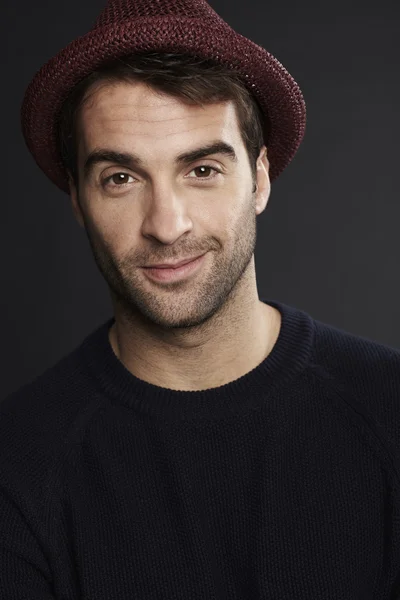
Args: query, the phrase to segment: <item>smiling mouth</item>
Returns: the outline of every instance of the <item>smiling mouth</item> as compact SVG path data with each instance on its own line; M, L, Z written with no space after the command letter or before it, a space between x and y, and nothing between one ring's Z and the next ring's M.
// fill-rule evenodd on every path
M207 253L183 263L181 262L179 266L144 267L143 270L148 278L154 281L163 282L173 282L185 279L194 274L203 266L205 259Z
M200 255L186 259L184 259L175 263L162 263L143 267L143 268L166 269L174 269L178 268L195 260L201 257L203 255Z

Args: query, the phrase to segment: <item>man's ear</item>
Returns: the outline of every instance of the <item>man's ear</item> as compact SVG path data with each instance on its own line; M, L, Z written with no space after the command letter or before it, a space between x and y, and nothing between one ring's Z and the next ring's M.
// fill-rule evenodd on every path
M270 164L267 157L267 149L265 145L261 149L257 160L256 175L256 182L257 186L256 191L256 214L259 215L264 211L268 202L271 190L271 185L269 175L269 170Z
M68 182L69 186L73 212L75 218L81 227L85 227L81 208L79 200L79 191L69 170L68 173Z

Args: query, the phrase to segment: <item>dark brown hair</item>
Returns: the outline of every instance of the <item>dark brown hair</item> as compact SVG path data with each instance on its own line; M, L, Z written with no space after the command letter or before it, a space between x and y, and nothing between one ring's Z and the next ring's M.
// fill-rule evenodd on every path
M65 168L69 170L76 186L78 185L76 124L77 116L91 85L97 82L140 81L159 91L181 99L189 104L205 105L216 102L233 101L236 108L240 132L249 157L254 183L256 179L256 163L261 147L267 144L263 137L264 118L256 98L246 87L235 72L211 60L184 54L148 52L123 57L106 64L90 74L75 86L70 95L64 103L58 119L58 143Z

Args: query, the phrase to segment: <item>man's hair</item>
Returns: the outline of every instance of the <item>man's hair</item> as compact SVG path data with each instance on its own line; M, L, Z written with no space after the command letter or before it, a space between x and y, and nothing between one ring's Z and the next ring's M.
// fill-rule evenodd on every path
M78 188L77 141L77 116L83 104L86 93L93 84L100 82L108 83L138 81L143 82L154 90L171 95L191 105L204 105L233 100L236 109L241 137L248 153L254 184L256 180L256 164L261 148L265 142L263 136L265 121L260 107L255 97L246 87L235 72L213 61L185 54L146 52L125 56L107 63L91 73L76 85L64 103L58 118L58 143L64 167L70 171L74 183Z

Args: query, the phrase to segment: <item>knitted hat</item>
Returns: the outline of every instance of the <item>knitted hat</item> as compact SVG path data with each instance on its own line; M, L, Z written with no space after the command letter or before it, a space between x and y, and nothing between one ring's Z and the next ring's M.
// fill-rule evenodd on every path
M256 98L265 117L264 142L268 149L269 171L270 180L275 180L293 158L304 136L306 119L305 103L299 86L279 61L263 48L233 30L211 7L205 0L109 0L92 29L86 34L73 41L47 62L36 74L26 90L21 108L22 131L29 150L40 168L59 188L69 194L68 178L61 157L57 139L57 118L64 102L74 86L90 73L112 59L137 52L153 51L183 53L213 60L237 72L241 80Z

